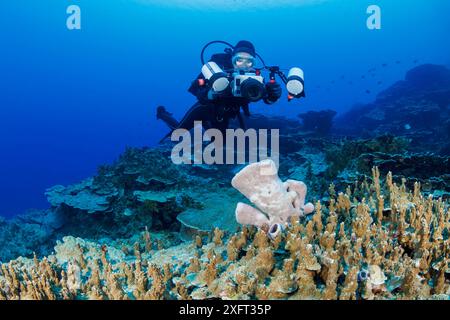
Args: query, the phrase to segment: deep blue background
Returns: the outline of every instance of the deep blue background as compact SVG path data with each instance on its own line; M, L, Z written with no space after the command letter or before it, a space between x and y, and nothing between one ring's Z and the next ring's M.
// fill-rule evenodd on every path
M98 165L114 160L126 146L153 146L167 130L164 124L156 121L154 111L156 105L165 104L179 119L195 99L185 90L200 70L199 51L210 40L220 39L234 43L242 39L251 40L268 64L279 64L283 67L300 66L305 70L307 98L289 104L284 100L273 106L258 104L252 106L250 111L268 114L281 114L293 117L302 111L329 108L344 111L355 103L371 101L377 92L403 77L405 72L414 66L413 60L450 65L449 19L450 1L438 0L393 1L389 0L331 0L312 5L301 5L239 10L240 1L230 1L232 7L196 9L149 3L144 0L1 0L0 8L0 215L11 216L32 207L43 208L47 206L44 195L45 189L53 185L74 183L94 173ZM66 27L66 7L75 3L82 8L82 31L69 31ZM377 3L382 9L382 30L370 31L366 28L366 7ZM372 67L377 67L377 76L368 80L360 78ZM221 46L212 49L223 51ZM369 88L373 94L364 93Z

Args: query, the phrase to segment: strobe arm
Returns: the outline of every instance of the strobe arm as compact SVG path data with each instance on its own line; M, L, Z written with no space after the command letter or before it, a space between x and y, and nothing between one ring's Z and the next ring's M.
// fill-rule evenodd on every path
M280 69L278 66L272 66L270 67L266 67L266 69L270 71L270 80L274 80L275 79L275 75L278 75L285 85L287 84L287 78L284 74Z
M278 75L285 85L287 84L287 78L283 72L281 71L280 71L277 73Z

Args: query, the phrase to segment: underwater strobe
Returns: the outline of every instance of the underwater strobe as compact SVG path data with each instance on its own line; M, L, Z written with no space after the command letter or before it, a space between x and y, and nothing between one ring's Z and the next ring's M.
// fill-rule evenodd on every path
M297 67L292 67L294 68L291 68L288 74L286 81L286 88L288 92L289 93L288 98L289 101L295 98L304 97L305 97L304 88L304 74L303 70Z
M229 82L227 74L214 62L210 61L203 66L201 70L202 73L205 78L210 84L213 91L217 93L221 93L225 91L229 86Z

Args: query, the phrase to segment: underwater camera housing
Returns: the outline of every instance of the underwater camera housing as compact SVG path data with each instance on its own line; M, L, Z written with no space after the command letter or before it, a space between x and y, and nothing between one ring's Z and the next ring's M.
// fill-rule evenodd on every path
M288 101L297 98L305 97L304 84L304 74L303 70L297 67L291 68L287 76L282 72L278 66L267 66L261 56L257 52L256 55L264 66L261 68L255 68L254 70L246 72L242 70L230 74L221 69L215 62L211 61L205 63L204 54L205 50L212 44L219 43L227 45L229 48L224 50L229 54L234 47L227 42L219 40L215 40L206 44L201 51L202 73L207 82L211 87L212 94L221 94L227 92L230 87L233 96L245 98L252 102L255 102L263 99L266 92L264 78L261 74L261 70L266 70L270 72L269 81L274 83L276 75L280 78L286 86L288 93ZM199 79L199 84L204 85L204 80Z
M264 79L261 75L254 72L235 72L232 76L231 88L233 96L238 97L242 97L247 99L252 102L255 102L260 100L264 97L265 93Z
M231 92L233 96L245 98L252 102L260 101L264 97L265 93L264 78L260 75L259 71L253 72L235 72L230 75L226 73L214 62L210 61L203 65L201 70L202 74L211 87L213 93L218 94L224 93L231 85Z

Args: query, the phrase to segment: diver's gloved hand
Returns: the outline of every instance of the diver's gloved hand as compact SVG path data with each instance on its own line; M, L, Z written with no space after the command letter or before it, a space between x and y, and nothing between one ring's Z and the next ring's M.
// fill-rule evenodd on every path
M282 94L282 90L280 85L278 83L274 82L270 82L265 85L267 95L265 100L266 100L270 103L272 103L276 101L280 98Z

